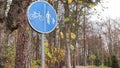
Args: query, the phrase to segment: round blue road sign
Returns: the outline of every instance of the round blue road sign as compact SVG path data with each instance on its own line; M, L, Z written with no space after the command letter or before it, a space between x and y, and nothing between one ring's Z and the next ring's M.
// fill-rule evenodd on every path
M29 6L27 11L27 15L29 22L30 26L35 30L41 33L48 33L54 30L57 24L57 17L55 9L47 2L45 1L38 1L34 2Z

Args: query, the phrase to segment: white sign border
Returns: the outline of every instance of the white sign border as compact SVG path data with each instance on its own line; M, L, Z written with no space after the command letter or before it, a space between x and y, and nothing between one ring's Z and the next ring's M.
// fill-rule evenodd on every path
M51 6L48 2L44 1L36 1L34 2L28 6L27 12L27 16L29 24L34 30L40 33L49 33L53 31L56 27L58 23L57 22L57 14L55 10L52 5ZM28 19L28 14L30 9L33 4L37 3L38 2L43 2L47 4L52 8L55 13L56 17L56 22L54 28L53 28L49 31L45 32L37 30L39 29L33 28L35 27L31 25L33 24L30 23L29 17ZM44 29L44 28L43 27L43 29Z

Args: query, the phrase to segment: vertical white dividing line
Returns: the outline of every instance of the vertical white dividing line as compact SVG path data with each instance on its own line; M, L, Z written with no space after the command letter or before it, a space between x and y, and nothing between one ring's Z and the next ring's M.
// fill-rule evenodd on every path
M46 4L44 4L44 31L46 31Z
M44 32L42 35L42 68L44 68L45 64L45 59L44 48Z
M40 1L45 1L43 0L37 0Z

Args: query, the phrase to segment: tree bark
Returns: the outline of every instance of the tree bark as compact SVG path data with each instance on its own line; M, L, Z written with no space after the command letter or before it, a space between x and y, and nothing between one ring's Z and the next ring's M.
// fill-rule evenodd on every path
M5 46L7 42L7 37L8 33L6 33L6 26L5 28L6 25L5 12L7 4L7 0L0 0L0 68L5 68Z
M65 39L64 39L65 40L65 44L66 44L66 68L71 68L71 55L70 55L70 24L69 23L70 21L66 22L67 24L65 24L65 31L64 31ZM66 19L67 17L69 17L69 5L68 5L68 2L67 2L64 4L64 8L65 8L65 15L64 15ZM68 34L68 38L66 37L66 34ZM65 31L67 31L65 32ZM66 40L67 39L67 40Z
M84 42L83 40L84 48L84 63L83 63L85 67L87 65L87 61L86 48L86 17L84 13L84 17L83 26L83 34ZM83 11L86 13L86 10Z
M9 30L10 28L11 32L16 29L18 29L18 35L16 49L16 53L15 64L15 68L30 68L30 58L29 56L30 52L29 48L30 50L30 41L31 43L30 38L31 40L30 35L30 29L28 27L28 21L26 15L26 10L30 2L30 0L26 0L20 1L22 0L18 1L20 0L15 1L17 0L12 0L12 5L11 3L10 9L8 14L8 18L6 19L8 19L7 23L8 21L7 26Z
M5 63L6 59L5 52L5 46L7 45L8 33L6 31L5 23L0 23L0 68L5 68Z

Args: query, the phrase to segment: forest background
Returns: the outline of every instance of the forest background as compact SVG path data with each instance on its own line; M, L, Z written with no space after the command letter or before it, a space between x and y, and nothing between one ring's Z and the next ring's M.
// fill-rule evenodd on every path
M89 66L93 65L100 66L100 65L114 68L119 68L120 60L120 27L119 29L120 23L119 24L120 19L118 18L113 19L109 17L102 18L100 13L104 11L104 10L108 8L102 5L103 1L101 0L47 0L55 9L57 13L58 18L58 22L57 26L53 32L47 34L46 33L44 38L45 40L44 44L45 48L45 68L64 68L62 67L70 68L74 68L77 66ZM29 26L28 21L26 14L28 6L33 2L37 0L0 0L0 68L40 68L41 64L41 43L42 37L41 39L41 34L35 31ZM99 9L102 11L97 11L95 7L99 4L100 5L101 4L102 9ZM94 21L94 17L95 15L95 19Z

